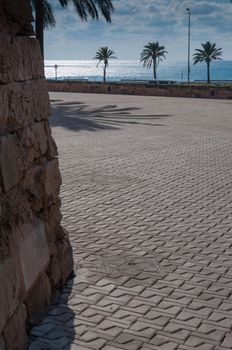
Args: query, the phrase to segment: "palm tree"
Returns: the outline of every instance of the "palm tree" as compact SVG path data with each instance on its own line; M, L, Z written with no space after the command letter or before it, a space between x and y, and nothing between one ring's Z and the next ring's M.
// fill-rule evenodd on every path
M205 42L207 43L201 44L203 48L204 49L195 49L196 53L193 56L194 61L194 65L200 62L206 62L207 66L207 83L210 83L210 64L212 60L221 60L222 50L221 48L217 49L216 47L216 43L212 43L209 41Z
M110 49L106 46L107 47L102 47L97 51L95 56L94 59L98 59L99 61L97 65L98 66L103 60L104 64L103 77L103 82L107 81L106 80L106 69L109 65L109 59L114 59L118 58L114 56L114 51Z
M52 8L48 1L46 0L31 0L31 3L33 8L35 12L35 29L36 37L39 41L41 49L42 56L44 56L44 29L55 26L56 23Z
M99 10L104 18L109 24L111 21L111 16L114 9L112 2L112 0L56 0L63 8L67 7L72 2L79 17L82 21L88 21L89 17L95 20L99 20ZM50 4L49 0L30 0L33 8L35 12L35 26L36 38L39 40L42 54L44 57L44 29L54 26L56 23L52 7Z
M159 46L159 42L158 41L156 42L150 42L145 46L141 54L140 61L141 62L143 62L143 66L149 68L153 65L153 69L154 79L157 79L157 74L156 72L158 65L163 58L165 59L166 58L165 55L167 52L164 46Z

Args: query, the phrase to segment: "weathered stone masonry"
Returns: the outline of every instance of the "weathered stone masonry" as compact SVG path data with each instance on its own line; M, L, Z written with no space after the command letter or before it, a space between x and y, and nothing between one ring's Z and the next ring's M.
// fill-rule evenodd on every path
M61 218L60 209L59 190L61 182L58 166L56 146L52 138L48 120L50 113L50 106L45 83L41 55L38 43L34 38L30 37L33 33L31 25L32 17L28 0L0 0L0 350L23 350L26 343L26 325L29 321L34 322L43 312L50 301L51 296L64 282L72 270L72 258L71 249L67 235L60 225Z

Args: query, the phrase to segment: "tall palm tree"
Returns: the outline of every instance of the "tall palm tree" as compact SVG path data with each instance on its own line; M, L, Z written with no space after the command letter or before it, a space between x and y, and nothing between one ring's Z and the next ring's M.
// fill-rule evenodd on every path
M83 21L88 21L89 17L95 20L99 20L99 11L108 23L111 22L111 16L114 9L112 2L112 0L55 0L58 3L64 8L72 3L79 17ZM44 57L44 29L50 27L55 26L56 23L53 10L50 4L51 1L54 2L54 0L34 0L30 0L33 8L35 12L35 24L36 38L39 40L42 54Z
M143 62L143 66L148 68L152 68L150 67L153 66L153 71L154 79L157 79L157 69L158 65L163 58L165 59L166 58L165 55L167 52L164 46L159 46L159 42L158 41L156 42L149 42L144 48L141 54L140 61L141 62Z
M194 65L200 62L206 62L207 66L207 83L210 83L210 64L212 60L221 60L222 50L221 48L217 49L216 47L216 43L212 43L209 41L205 42L207 43L201 44L203 48L204 49L195 49L196 53L193 56L194 61Z
M97 51L95 57L93 58L99 60L97 67L103 60L104 65L103 76L103 82L107 81L106 80L106 70L109 65L109 59L114 59L118 58L114 56L114 51L110 49L106 46L107 47L102 47Z

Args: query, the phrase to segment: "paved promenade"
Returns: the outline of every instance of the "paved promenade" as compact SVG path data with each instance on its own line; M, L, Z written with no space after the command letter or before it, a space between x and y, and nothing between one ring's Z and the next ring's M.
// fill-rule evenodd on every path
M63 224L69 232L73 248L76 278L69 281L61 296L59 305L53 307L42 324L33 330L30 350L192 350L232 350L232 101L151 97L50 93L55 115L51 119L53 134L58 145L63 183L61 193L62 198Z

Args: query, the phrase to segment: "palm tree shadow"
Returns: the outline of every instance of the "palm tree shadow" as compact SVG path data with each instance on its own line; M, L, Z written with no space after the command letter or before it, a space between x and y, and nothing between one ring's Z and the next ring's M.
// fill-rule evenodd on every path
M132 107L120 108L115 105L108 105L98 108L90 108L90 106L81 102L63 102L65 101L53 104L53 114L50 120L51 127L62 127L66 129L79 132L83 130L90 131L117 130L121 129L125 124L132 125L145 125L154 127L161 126L166 126L162 123L156 123L166 118L172 116L168 114L150 115L133 114L141 109L137 107Z

